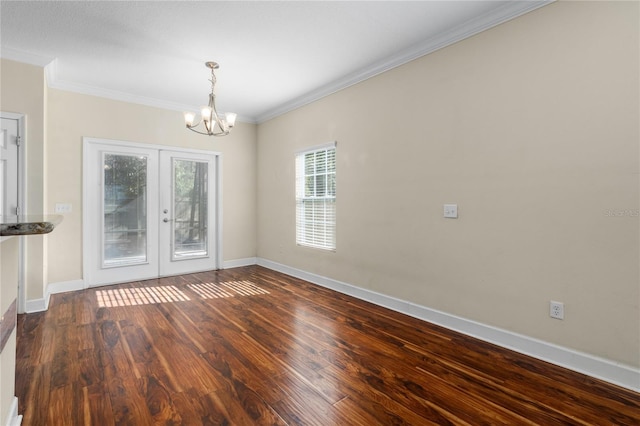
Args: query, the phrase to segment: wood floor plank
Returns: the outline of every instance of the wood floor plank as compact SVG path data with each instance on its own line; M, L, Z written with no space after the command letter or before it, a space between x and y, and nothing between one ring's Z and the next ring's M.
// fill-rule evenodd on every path
M172 397L175 410L180 413L183 424L188 425L194 425L203 424L203 419L205 416L204 409L200 403L201 397L196 390L192 388L182 392L173 394Z
M169 391L160 380L152 375L143 377L139 382L140 390L145 397L146 405L152 417L155 424L182 424L182 419L180 415L176 410Z
M110 401L112 407L115 424L153 424L152 414L147 404L146 396L138 385L137 380L129 375L122 377L111 377L106 379L106 388Z
M459 416L464 407L456 403L460 395L456 394L455 399L451 402L456 404L453 412L446 406L440 406L437 398L427 394L421 386L409 380L401 381L395 376L392 381L385 382L382 377L383 372L378 365L379 359L364 364L352 359L352 354L348 353L336 354L325 351L324 355L332 359L332 366L324 369L323 372L330 375L340 382L348 384L352 389L351 395L359 395L361 399L377 401L384 396L389 396L400 404L428 421L435 422L439 424L466 424ZM476 413L476 419L481 417L481 413Z
M158 356L165 371L170 374L177 387L177 392L193 387L200 389L205 393L213 392L219 389L222 385L218 377L210 372L210 369L199 353L190 352L188 348L182 347L178 345L172 345L171 341L166 339L161 336L154 336L153 342Z
M73 393L73 389L72 385L67 385L53 389L50 395L49 403L48 405L47 420L46 424L51 424L70 425L77 424L74 418L74 412L73 407L66 401L74 400Z
M48 407L50 403L51 387L50 389L51 372L49 363L35 365L33 369L29 371L30 375L30 380L25 383L21 383L19 376L16 377L16 394L20 395L19 401L25 408L23 412L23 423L26 425L42 425L47 424L48 412Z
M275 411L290 425L306 424L313 425L342 425L349 424L349 420L341 410L336 410L333 404L327 401L320 392L307 381L297 375L286 375L279 376L277 382L279 387L283 390L285 397L273 404Z
M336 409L344 413L344 416L349 419L349 424L366 426L377 425L439 425L435 422L429 421L404 407L397 405L387 408L374 400L368 399L363 401L361 398L355 400L351 397L345 397L334 405Z
M114 413L108 393L105 383L97 383L82 388L83 400L83 413L82 411L83 420L82 424L86 426L107 426L115 424Z
M257 364L253 362L251 357L245 357L225 345L220 345L215 350L203 354L203 357L208 363L227 383L227 388L232 388L234 381L239 381L248 387L259 393L267 403L272 403L281 399L283 394L272 377L278 377L285 370L284 366L279 370L261 368L262 364Z
M129 283L52 295L48 312L18 316L15 386L24 425L149 425L153 424L216 425L375 425L379 424L444 425L537 425L558 424L581 425L640 425L640 394L439 327L262 267L252 266ZM109 306L101 298L106 290L118 295ZM158 298L141 299L140 294L158 294Z

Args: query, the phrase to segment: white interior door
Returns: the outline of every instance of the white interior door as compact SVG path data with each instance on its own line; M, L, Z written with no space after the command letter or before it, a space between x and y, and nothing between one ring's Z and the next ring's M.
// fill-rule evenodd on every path
M166 150L149 146L85 139L84 190L84 254L85 282L87 286L110 284L215 269L217 265L216 173L217 155L199 152Z
M11 216L25 214L25 184L24 139L24 115L17 113L0 112L1 119L0 142L0 216ZM26 297L24 289L24 239L20 238L18 243L19 247L18 278L18 313L25 313ZM1 240L9 237L0 237Z
M1 119L0 142L0 189L2 192L0 198L0 216L12 216L17 215L18 201L18 138L19 124L17 119L3 118Z

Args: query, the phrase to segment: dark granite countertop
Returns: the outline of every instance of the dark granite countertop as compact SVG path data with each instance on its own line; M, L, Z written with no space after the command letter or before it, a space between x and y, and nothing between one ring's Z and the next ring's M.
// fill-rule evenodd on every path
M40 235L50 233L63 219L62 215L23 215L17 216L0 217L0 236Z

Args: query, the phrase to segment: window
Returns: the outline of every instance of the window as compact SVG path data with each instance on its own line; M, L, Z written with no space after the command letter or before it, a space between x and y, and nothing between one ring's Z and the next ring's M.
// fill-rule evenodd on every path
M335 142L327 145L296 153L296 243L301 245L330 250L335 250L336 246L335 238L336 220L336 153Z

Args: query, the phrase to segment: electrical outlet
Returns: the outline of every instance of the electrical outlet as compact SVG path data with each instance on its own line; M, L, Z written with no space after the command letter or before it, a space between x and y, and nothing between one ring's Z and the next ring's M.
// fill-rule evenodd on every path
M561 302L554 301L550 301L550 317L557 319L563 320L564 318L564 304Z

